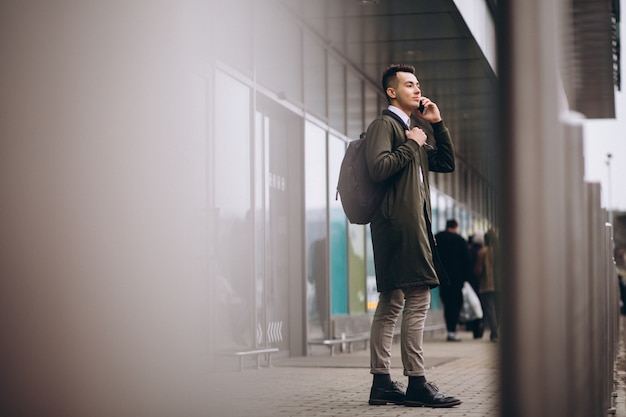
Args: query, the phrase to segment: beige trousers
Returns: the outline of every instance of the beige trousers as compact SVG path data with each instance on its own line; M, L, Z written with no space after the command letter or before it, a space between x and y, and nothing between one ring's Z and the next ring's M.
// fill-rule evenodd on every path
M424 376L423 339L424 329L427 312L430 306L431 297L430 288L426 286L421 286L402 290L396 290L380 293L379 302L374 315L371 330L370 353L370 365L372 374L390 374L391 350L395 325L404 306L401 330L401 354L405 376Z

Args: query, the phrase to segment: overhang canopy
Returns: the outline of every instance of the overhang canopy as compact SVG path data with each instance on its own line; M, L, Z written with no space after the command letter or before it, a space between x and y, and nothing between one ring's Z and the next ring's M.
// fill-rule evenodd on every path
M313 32L371 82L378 86L382 70L391 63L406 63L415 66L425 95L437 102L453 135L458 157L466 161L469 167L487 180L498 174L494 163L497 145L498 83L497 76L476 41L453 0L282 0L285 5ZM564 54L563 77L570 107L590 118L615 118L614 86L619 84L619 47L616 28L619 17L619 0L572 0L572 48ZM490 0L486 2L494 20L498 2Z
M393 0L283 0L289 9L313 32L375 85L379 85L383 69L394 63L404 63L414 65L424 94L437 103L453 136L458 157L466 161L471 168L485 178L492 174L493 165L489 163L489 148L497 133L497 126L494 122L497 97L497 77L471 33L453 0L421 1Z

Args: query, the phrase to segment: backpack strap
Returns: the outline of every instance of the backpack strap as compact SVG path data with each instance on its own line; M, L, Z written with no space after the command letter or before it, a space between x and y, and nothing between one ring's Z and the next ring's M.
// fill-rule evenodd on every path
M407 126L407 125L404 120L403 120L395 113L387 109L382 110L382 114L390 117L396 121L407 130L410 130L410 126Z

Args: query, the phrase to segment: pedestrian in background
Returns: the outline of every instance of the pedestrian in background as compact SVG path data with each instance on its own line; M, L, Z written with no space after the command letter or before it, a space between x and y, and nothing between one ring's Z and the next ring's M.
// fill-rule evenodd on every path
M443 283L439 288L439 293L444 309L444 315L447 331L447 341L456 342L461 340L457 333L457 326L459 322L459 314L463 305L463 295L462 291L464 282L470 280L472 272L467 241L459 234L459 223L454 219L447 219L445 230L436 234L435 239L440 258L449 279L448 283Z
M479 250L484 247L484 232L478 232L469 237L469 250L470 264L472 268L471 275L469 282L476 294L479 294L479 282L478 277L474 272ZM467 329L473 333L474 339L479 339L483 337L484 329L484 320L482 318L466 322Z
M385 70L381 82L389 105L368 127L365 140L367 165L371 176L375 181L384 182L387 188L386 196L370 224L379 302L372 321L370 350L373 379L369 400L370 405L401 404L408 406L451 407L462 403L459 399L445 395L433 384L426 381L422 343L425 322L431 299L430 289L439 285L433 254L436 249L431 231L431 213L428 171L452 172L455 166L454 151L448 131L441 117L438 106L428 98L421 95L421 88L413 67L408 65L392 65ZM408 379L407 391L390 377L391 350L395 325L402 311L401 352L404 374ZM411 115L430 124L437 147L426 145L427 135L423 130L411 125Z
M498 339L498 323L497 310L498 312L497 279L496 272L500 270L497 266L498 258L498 250L497 237L494 230L490 229L484 236L484 246L478 253L477 261L474 270L474 272L479 279L479 295L483 309L485 323L490 328L490 340L495 343Z

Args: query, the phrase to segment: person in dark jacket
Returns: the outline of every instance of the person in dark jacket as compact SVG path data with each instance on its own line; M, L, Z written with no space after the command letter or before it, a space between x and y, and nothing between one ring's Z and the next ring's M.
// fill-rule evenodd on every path
M498 274L500 270L499 263L499 251L496 231L490 228L484 236L484 241L485 245L478 253L477 260L474 269L475 275L479 277L479 295L484 315L484 320L490 331L490 340L497 343L498 337L498 305L499 279Z
M431 230L431 211L428 172L452 172L455 167L454 151L450 137L437 105L428 98L421 95L421 88L413 67L408 65L393 65L384 70L382 85L390 106L369 125L366 135L366 158L370 174L375 181L385 182L388 192L370 224L379 302L373 318L370 347L373 381L369 401L372 406L391 403L409 406L450 407L462 403L458 398L446 396L426 380L422 345L425 320L430 304L430 289L439 286L439 281L434 254L436 250ZM395 325L402 310L401 347L404 375L409 377L406 393L390 376L391 349ZM434 136L435 147L427 142L427 133L414 125L418 122Z
M439 288L439 292L444 308L444 315L446 324L448 341L461 341L456 332L456 330L459 320L459 316L463 303L463 298L462 289L465 281L469 280L473 271L473 265L470 265L469 251L467 242L459 233L459 223L454 219L447 219L445 230L436 234L435 238L439 255L449 280L448 284L442 284Z
M479 294L479 279L473 271L473 269L476 264L478 252L481 250L484 245L484 232L478 232L470 236L469 242L470 264L472 267L472 273L469 282L476 294ZM467 325L468 330L472 331L474 339L482 339L484 332L484 326L483 319L479 318L468 322Z

